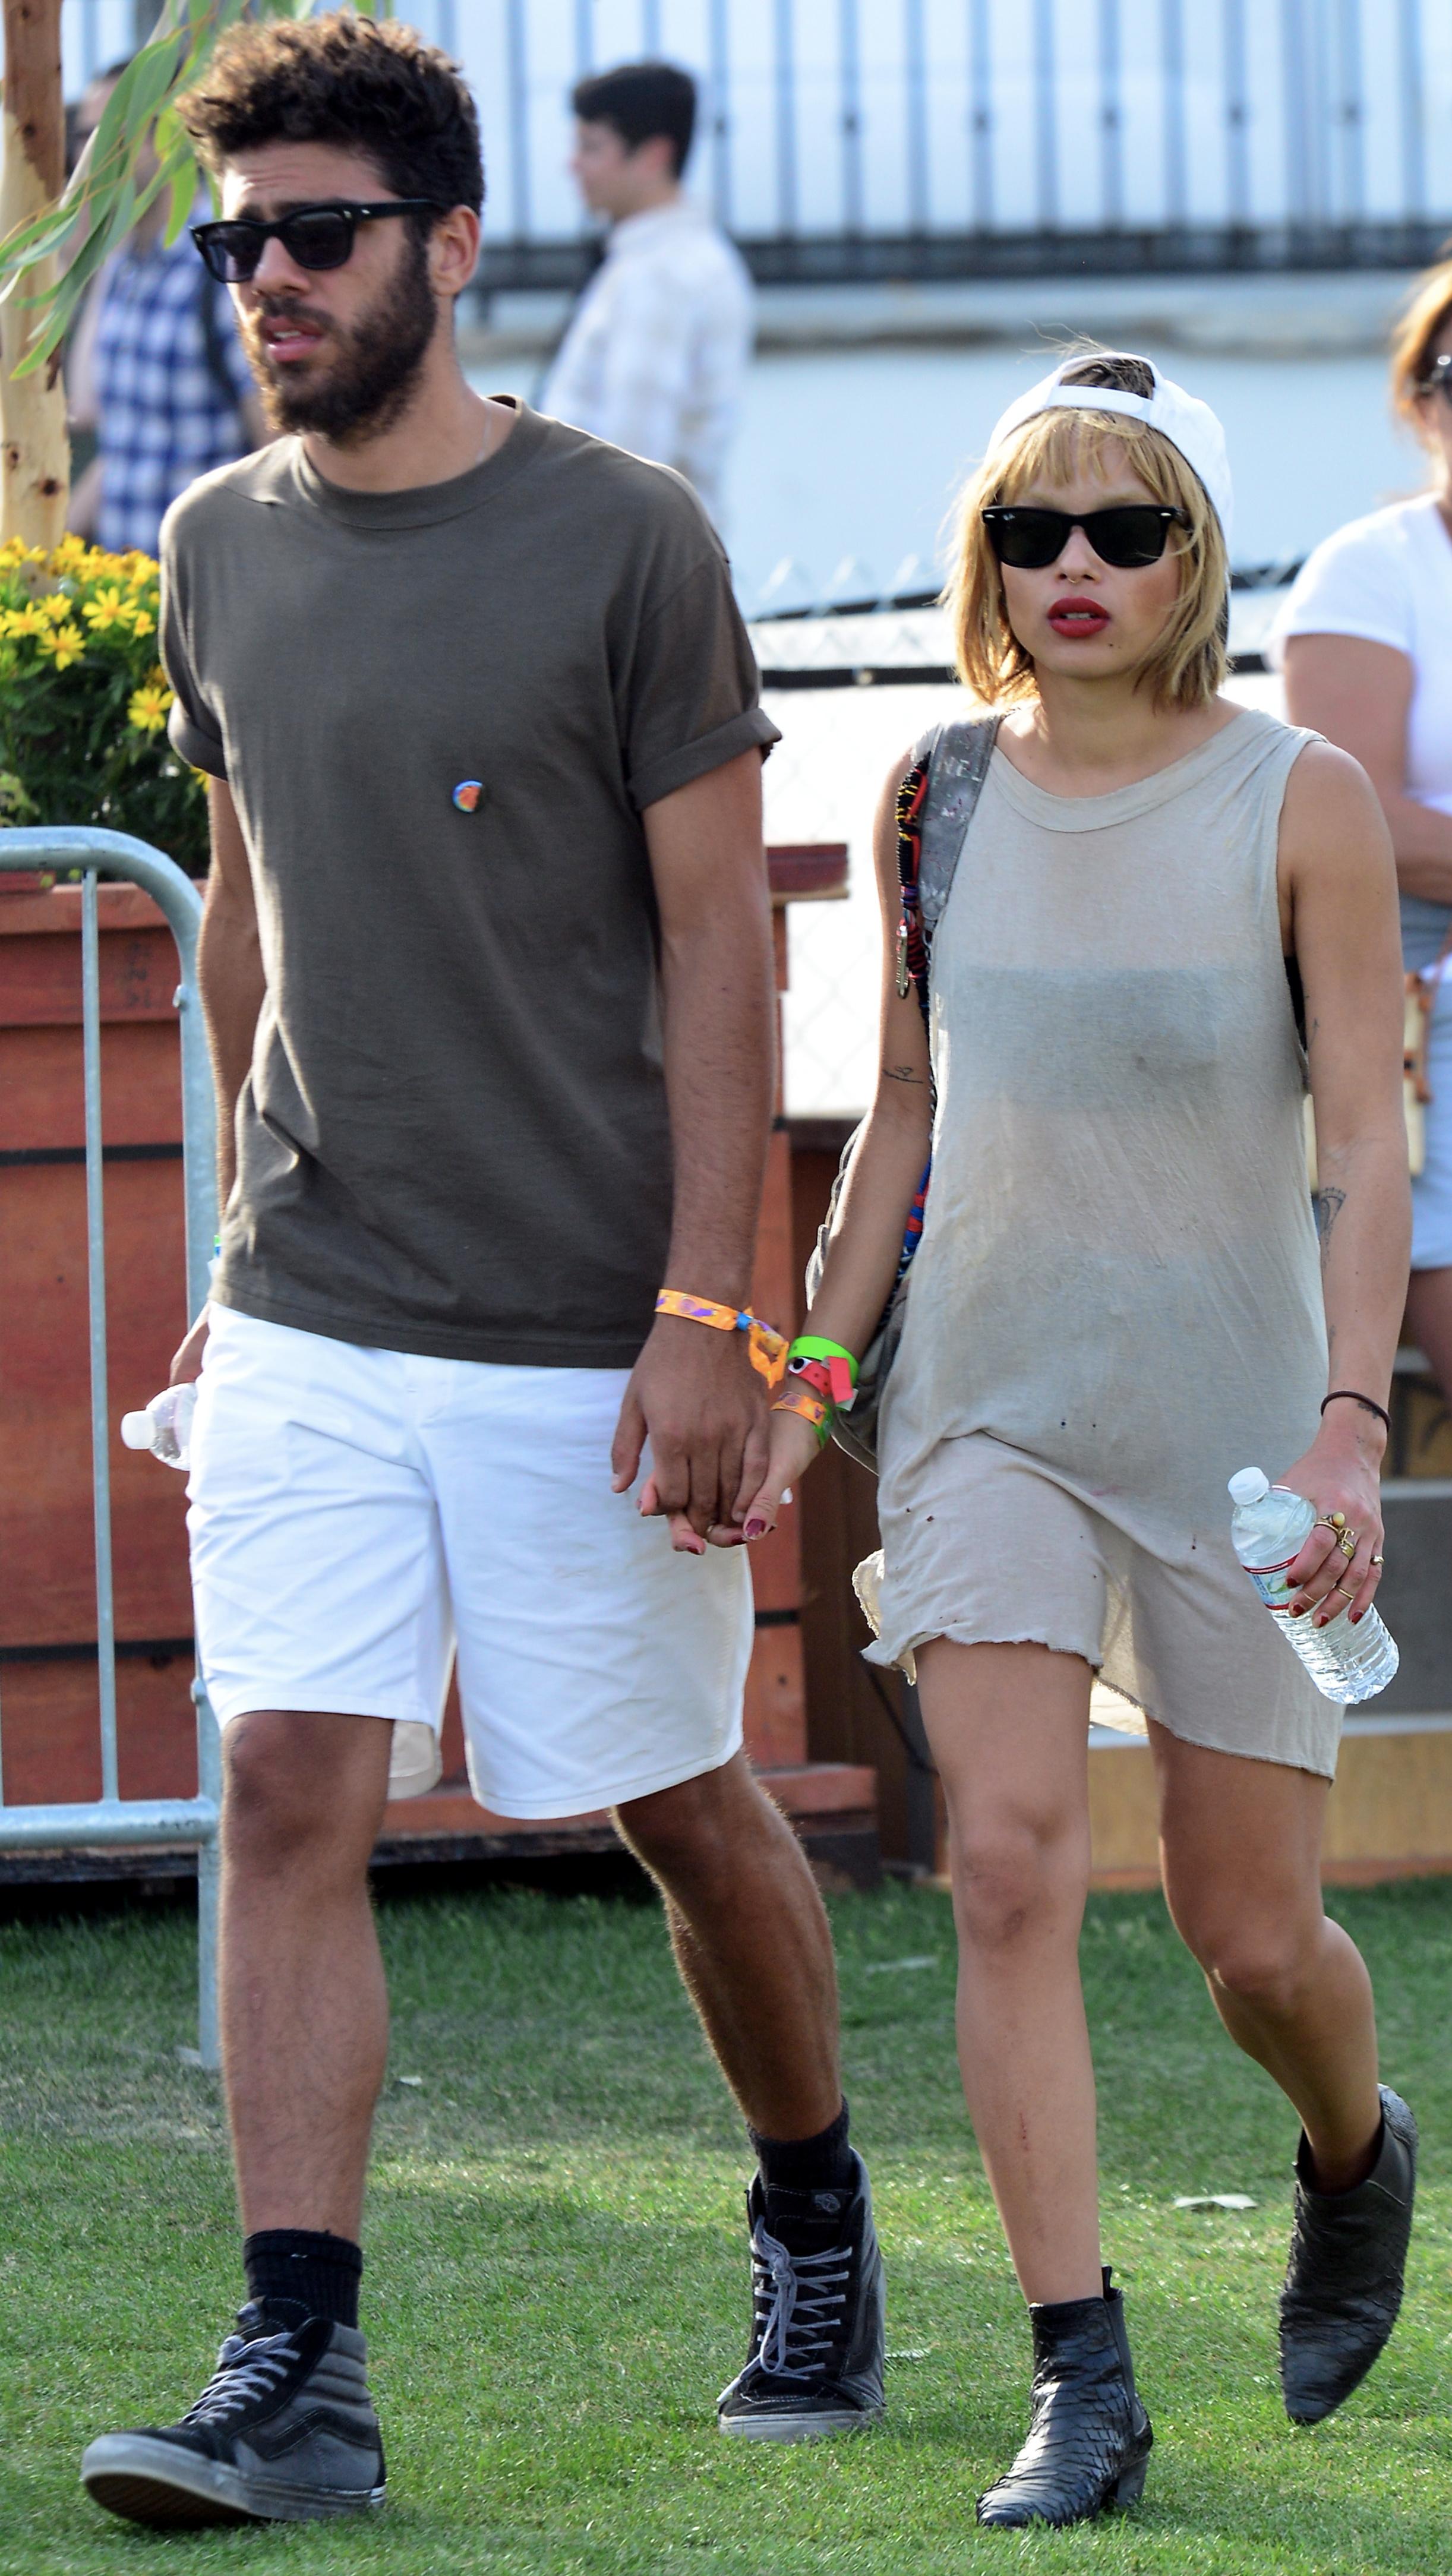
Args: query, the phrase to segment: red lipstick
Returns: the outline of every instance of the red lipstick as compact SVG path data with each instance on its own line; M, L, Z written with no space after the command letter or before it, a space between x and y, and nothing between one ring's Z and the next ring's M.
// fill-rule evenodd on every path
M1111 621L1108 613L1099 601L1089 596L1070 596L1056 600L1048 612L1048 622L1056 635L1064 637L1095 637L1103 633Z

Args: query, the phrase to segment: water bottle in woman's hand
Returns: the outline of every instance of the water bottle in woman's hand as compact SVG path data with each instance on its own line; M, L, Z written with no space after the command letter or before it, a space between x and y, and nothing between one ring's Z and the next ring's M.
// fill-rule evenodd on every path
M1287 1582L1287 1570L1301 1550L1317 1519L1314 1503L1289 1489L1276 1486L1257 1468L1245 1468L1230 1479L1229 1492L1236 1506L1232 1522L1232 1541L1238 1558L1323 1696L1339 1705L1364 1701L1385 1690L1399 1667L1398 1649L1373 1605L1355 1628L1350 1624L1348 1603L1325 1626L1317 1626L1311 1610L1292 1620L1288 1607L1296 1589Z
M149 1450L163 1462L183 1472L189 1468L191 1432L197 1392L195 1381L169 1387L153 1398L145 1409L124 1414L119 1429L123 1444L132 1450Z

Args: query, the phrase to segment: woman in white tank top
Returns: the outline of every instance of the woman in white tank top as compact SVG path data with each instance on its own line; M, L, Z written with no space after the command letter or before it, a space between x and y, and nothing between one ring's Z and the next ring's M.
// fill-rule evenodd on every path
M1003 721L933 949L931 1031L896 971L898 768L886 783L876 837L887 947L881 1075L807 1332L859 1355L882 1313L931 1137L932 1174L903 1333L882 1409L877 1659L913 1669L949 1809L961 1968L958 2038L966 2095L1033 2325L1035 2369L1029 2440L978 2508L984 2523L1072 2522L1139 2495L1152 2434L1134 2385L1120 2299L1100 2265L1093 2077L1076 1956L1089 1864L1086 1733L1096 1669L1143 1710L1158 1771L1167 1901L1232 2038L1274 2076L1301 2117L1295 2235L1281 2312L1283 2396L1295 2421L1327 2415L1369 2369L1395 2321L1409 2228L1416 2131L1405 2105L1378 2083L1372 1996L1362 1959L1322 1910L1318 1850L1339 1728L1231 1554L1226 1478L1253 1461L1313 1500L1322 1518L1293 1567L1303 1616L1365 1615L1380 1575L1378 1473L1409 1241L1396 886L1387 834L1366 776L1344 753L1221 698L1229 486L1218 422L1139 358L1071 360L1006 415L965 501L955 600L963 677ZM747 1520L754 1536L816 1453L813 1420L775 1409L770 1477ZM1306 1184L1301 1106L1307 1061L1320 1147L1319 1253ZM1286 959L1304 982L1308 1057L1298 1041ZM784 1401L823 1412L797 1376Z

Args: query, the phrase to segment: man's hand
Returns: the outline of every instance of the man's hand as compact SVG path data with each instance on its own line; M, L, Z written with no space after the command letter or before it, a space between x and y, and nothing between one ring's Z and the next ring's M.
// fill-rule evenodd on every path
M172 1359L168 1384L177 1385L196 1380L200 1376L208 1330L209 1308L205 1305Z
M745 1333L719 1331L682 1318L660 1317L647 1340L626 1389L612 1450L613 1489L623 1493L635 1480L647 1439L652 1452L652 1471L639 1501L642 1514L669 1517L674 1547L701 1555L710 1536L717 1545L739 1543L746 1506L760 1486L767 1468L766 1416L768 1393L764 1379L751 1366Z

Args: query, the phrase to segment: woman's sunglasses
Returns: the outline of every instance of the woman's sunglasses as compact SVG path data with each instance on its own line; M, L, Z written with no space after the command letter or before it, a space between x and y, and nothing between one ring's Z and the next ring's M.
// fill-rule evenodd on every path
M243 217L210 221L191 227L192 237L205 264L219 282L229 285L249 282L256 273L269 238L277 237L295 266L311 272L341 268L351 257L359 222L444 210L436 201L414 198L374 202L334 201L296 208L273 222Z
M1442 355L1436 359L1415 390L1422 394L1441 393L1444 398L1452 402L1452 355Z
M1078 516L1047 508L992 504L980 513L997 561L1016 569L1046 569L1059 559L1074 527L1080 528L1100 561L1117 569L1144 568L1162 559L1172 526L1189 527L1188 513L1173 505L1116 505Z

